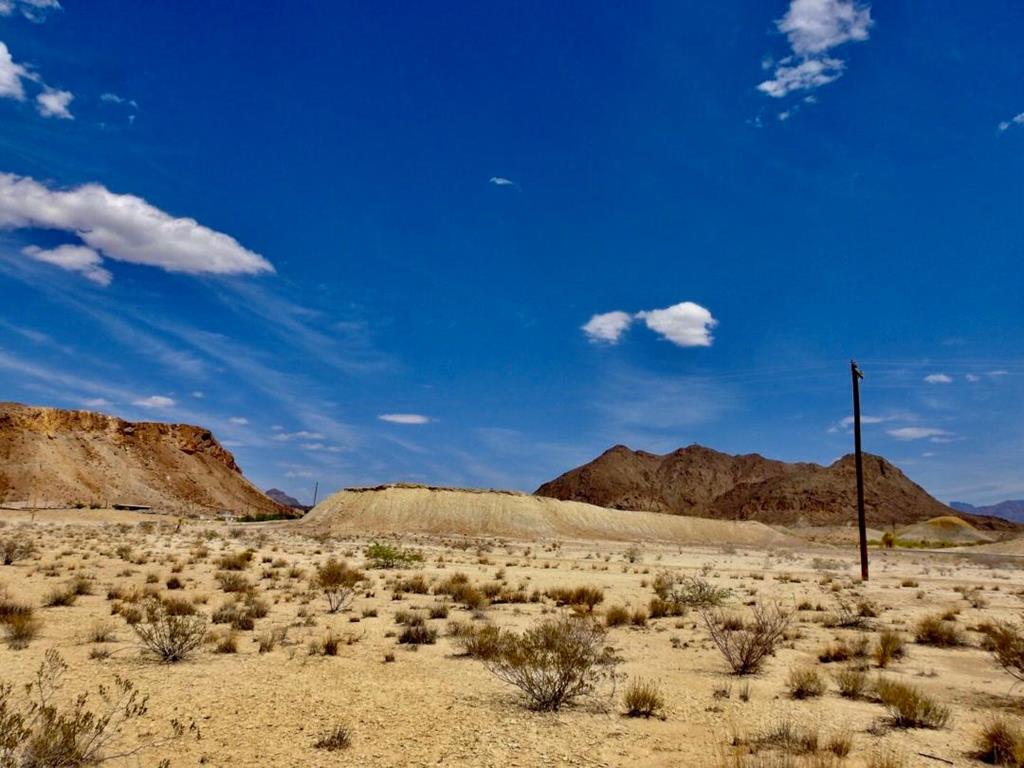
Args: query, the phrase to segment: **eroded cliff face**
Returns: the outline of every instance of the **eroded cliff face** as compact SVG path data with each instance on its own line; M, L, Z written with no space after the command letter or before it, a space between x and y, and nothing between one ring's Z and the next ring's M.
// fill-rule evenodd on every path
M131 422L101 413L2 403L0 407L0 500L54 504L144 504L176 513L227 510L239 514L287 513L287 509L263 494L244 477L232 453L222 446L208 429L193 425L152 422Z

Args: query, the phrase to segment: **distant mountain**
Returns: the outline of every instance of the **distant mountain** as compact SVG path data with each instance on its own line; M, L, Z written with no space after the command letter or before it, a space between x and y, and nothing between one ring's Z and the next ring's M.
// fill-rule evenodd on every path
M158 511L189 514L218 514L225 511L240 515L273 515L293 512L265 495L244 477L231 452L224 448L208 429L194 425L153 422L131 422L96 412L27 406L15 403L0 403L0 501L25 502L41 506L58 506L131 504L148 506Z
M568 472L538 488L535 495L584 502L607 507L791 525L796 524L828 525L852 523L856 520L855 466L853 456L848 454L827 467L811 463L788 463L764 458L756 454L734 456L695 444L660 456L617 445L589 463ZM870 526L880 528L917 522L954 513L952 509L935 499L884 458L866 453L864 459L866 517ZM966 512L960 515L981 528L1000 529L1016 527L1004 520Z
M285 506L297 509L309 509L306 505L301 504L299 501L282 490L276 488L272 488L265 491L265 494L276 502Z
M983 506L975 506L965 502L952 501L948 505L959 512L978 515L987 515L999 517L1017 522L1024 523L1024 500L1007 500L995 504Z

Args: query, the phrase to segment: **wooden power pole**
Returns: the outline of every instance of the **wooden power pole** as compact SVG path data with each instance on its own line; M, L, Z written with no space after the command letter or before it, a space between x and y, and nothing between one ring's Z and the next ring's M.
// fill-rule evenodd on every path
M851 371L853 398L856 482L860 557L862 581L867 581L869 577L866 523L865 514L863 469L861 439L861 420L859 383L863 376L855 361L851 360Z
M318 481L316 481L315 484L314 492L313 497L313 506L315 507L317 502L318 492Z

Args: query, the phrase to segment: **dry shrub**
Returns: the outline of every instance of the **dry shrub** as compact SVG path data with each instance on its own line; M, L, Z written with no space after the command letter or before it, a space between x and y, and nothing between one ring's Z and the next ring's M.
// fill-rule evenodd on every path
M891 630L885 630L877 638L873 653L875 661L879 668L885 668L892 660L902 659L905 655L905 646L903 638L898 632Z
M22 768L77 768L103 762L129 758L145 749L184 735L186 728L177 721L171 721L171 734L165 739L148 738L131 746L120 744L121 731L126 724L147 714L147 697L141 696L132 681L116 676L113 685L99 688L100 706L94 710L89 708L89 695L84 693L74 698L66 708L60 708L57 695L67 666L59 654L51 649L47 653L32 682L24 688L24 698L15 697L13 685L0 683L0 765Z
M87 641L93 643L105 643L115 641L115 632L113 624L109 621L97 620L90 627L86 636Z
M687 609L706 609L720 606L731 594L729 589L717 587L705 579L697 576L681 576L662 571L655 577L653 588L657 598L667 605L670 615L676 616L683 615Z
M75 604L77 600L78 594L73 587L69 586L55 588L49 591L43 600L43 607L69 607Z
M26 648L38 635L43 622L34 616L30 607L27 612L12 613L5 618L0 619L0 624L4 631L5 641L12 650L20 650Z
M732 669L734 674L744 675L758 672L767 657L773 654L789 624L790 614L775 603L757 602L751 609L751 618L739 626L733 618L716 610L701 609L701 614L708 628L712 640Z
M822 663L843 662L852 659L864 658L867 654L869 641L866 636L862 635L852 640L839 640L828 645L819 654L819 659Z
M467 575L458 571L433 588L435 595L447 595L471 610L475 610L483 607L487 604L487 600L482 592L471 584Z
M414 645L435 644L437 636L437 630L426 625L422 616L418 616L406 624L398 639L398 644Z
M487 661L493 659L497 656L500 647L501 635L499 628L492 624L475 625L466 623L450 622L448 626L448 633L463 654L479 660Z
M626 625L630 622L630 612L625 606L618 605L610 606L605 612L605 623L608 628Z
M287 627L275 627L268 631L261 633L256 639L259 653L267 653L274 650L278 644L284 643L287 638Z
M888 709L890 722L896 727L905 728L941 728L948 723L950 715L949 708L937 702L917 687L880 678L875 685L875 691L880 702Z
M808 667L791 669L788 676L786 684L792 698L797 699L804 699L817 697L824 693L826 686L824 680L817 670Z
M867 759L866 764L866 768L905 768L909 765L907 757L903 753L891 750L882 750L872 753Z
M398 592L408 592L414 594L428 594L430 590L429 584L423 575L417 573L416 575L400 580L396 583L394 589Z
M612 652L605 645L606 629L590 617L563 616L546 619L521 633L502 632L496 655L484 662L489 670L500 679L521 689L534 709L554 711L582 696L591 694L605 676L611 673L618 661Z
M752 735L734 734L731 745L745 747L754 753L764 750L774 750L789 755L808 755L816 753L819 749L821 739L817 729L796 724L787 718L771 725Z
M631 717L640 717L649 718L662 710L664 706L664 700L659 687L656 682L642 679L634 679L627 686L624 692L624 701L627 715Z
M939 647L957 647L966 644L963 634L953 622L946 620L941 616L933 615L922 618L917 624L915 630L915 643Z
M1013 768L1019 768L1024 765L1024 736L1019 725L1002 718L996 718L989 721L976 736L974 756L979 760L986 763L999 766L1009 766Z
M220 637L216 642L214 647L215 653L226 654L233 654L237 653L238 645L237 635L233 631L229 631Z
M252 587L249 581L240 573L229 571L220 571L215 574L215 579L222 590L226 593L237 593L249 591Z
M0 563L5 566L9 566L20 560L27 558L34 553L35 548L33 543L21 535L16 535L0 539Z
M1004 670L1018 680L1024 681L1024 634L1021 627L1007 622L986 626L985 632L987 640L987 646L994 658Z
M833 676L842 697L850 699L858 699L863 697L871 687L867 674L861 670L851 668L847 668L836 672Z
M254 554L253 550L246 550L236 553L223 555L215 560L218 568L225 571L241 571L248 568L253 558Z
M334 614L350 605L359 584L365 580L364 574L359 570L350 568L345 562L339 561L332 557L325 564L317 567L314 579L314 587L323 592L328 603L328 611Z
M604 594L600 587L588 585L582 585L575 587L557 587L546 590L544 594L555 601L557 605L564 605L581 608L591 613L594 608L604 600Z
M143 620L130 626L147 649L164 662L173 663L184 660L204 642L206 635L207 618L199 614L181 616L167 613L163 603L157 600L150 600L145 607L145 615Z

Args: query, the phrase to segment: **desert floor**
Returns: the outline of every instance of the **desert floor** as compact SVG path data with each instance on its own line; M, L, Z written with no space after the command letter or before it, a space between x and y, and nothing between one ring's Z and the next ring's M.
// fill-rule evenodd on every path
M112 751L155 739L159 743L127 761L132 765L154 766L167 757L173 766L399 766L458 765L709 766L734 764L734 736L751 736L784 722L818 731L823 744L836 734L853 738L848 757L818 754L794 763L768 761L769 748L752 765L982 765L970 754L977 731L996 714L1017 720L1024 711L1024 694L980 646L985 635L971 629L986 621L1019 618L1024 602L1024 557L976 557L969 552L873 551L871 582L859 583L853 547L816 545L769 550L641 544L638 562L628 562L626 542L461 540L407 536L400 544L423 555L423 562L405 569L365 570L365 540L310 537L294 524L236 525L192 522L113 511L0 512L0 537L32 540L36 553L0 570L0 597L33 606L42 623L39 635L20 650L0 642L0 682L29 683L48 649L56 649L69 667L58 699L67 702L86 690L98 706L97 687L124 676L149 697L147 714L127 726ZM554 714L530 711L517 691L461 652L447 631L451 620L487 622L519 630L564 610L549 598L470 610L442 595L394 592L396 581L420 575L431 586L459 571L479 585L498 582L528 592L590 584L604 591L598 618L612 605L647 608L655 576L661 571L697 575L732 592L725 605L743 616L752 599L773 599L794 612L786 640L758 675L733 677L697 612L608 629L608 642L622 659L618 684ZM248 549L255 553L241 574L269 610L250 631L239 631L237 653L217 653L216 646L231 630L211 623L209 641L185 661L165 665L146 653L122 615L111 614L145 593L188 599L206 616L238 595L224 593L215 579L218 558ZM911 683L952 709L950 723L940 729L891 728L881 703L839 697L832 676L843 663L820 663L818 654L831 642L866 635L872 644L882 629L899 630L907 642L907 656L879 672L869 657L870 675ZM368 579L347 611L329 615L325 598L309 584L315 567L332 555L363 569ZM426 622L438 631L436 644L398 645L395 612L429 608L446 603L449 616ZM645 719L624 716L621 694L628 679L639 677L656 681L666 702L662 716ZM914 626L923 616L949 612L967 640L965 647L943 648L914 643ZM791 668L814 667L828 685L823 695L797 701L786 687ZM841 602L875 606L863 628L828 627ZM43 607L48 594L79 576L87 585L71 606ZM318 739L341 723L350 729L351 746L334 752L313 746ZM309 648L331 630L344 639L336 656L311 655ZM172 718L196 723L200 732L162 742ZM258 639L286 632L271 650L260 653ZM101 644L90 640L98 627L112 630L113 638ZM184 583L181 589L166 589L172 575Z

